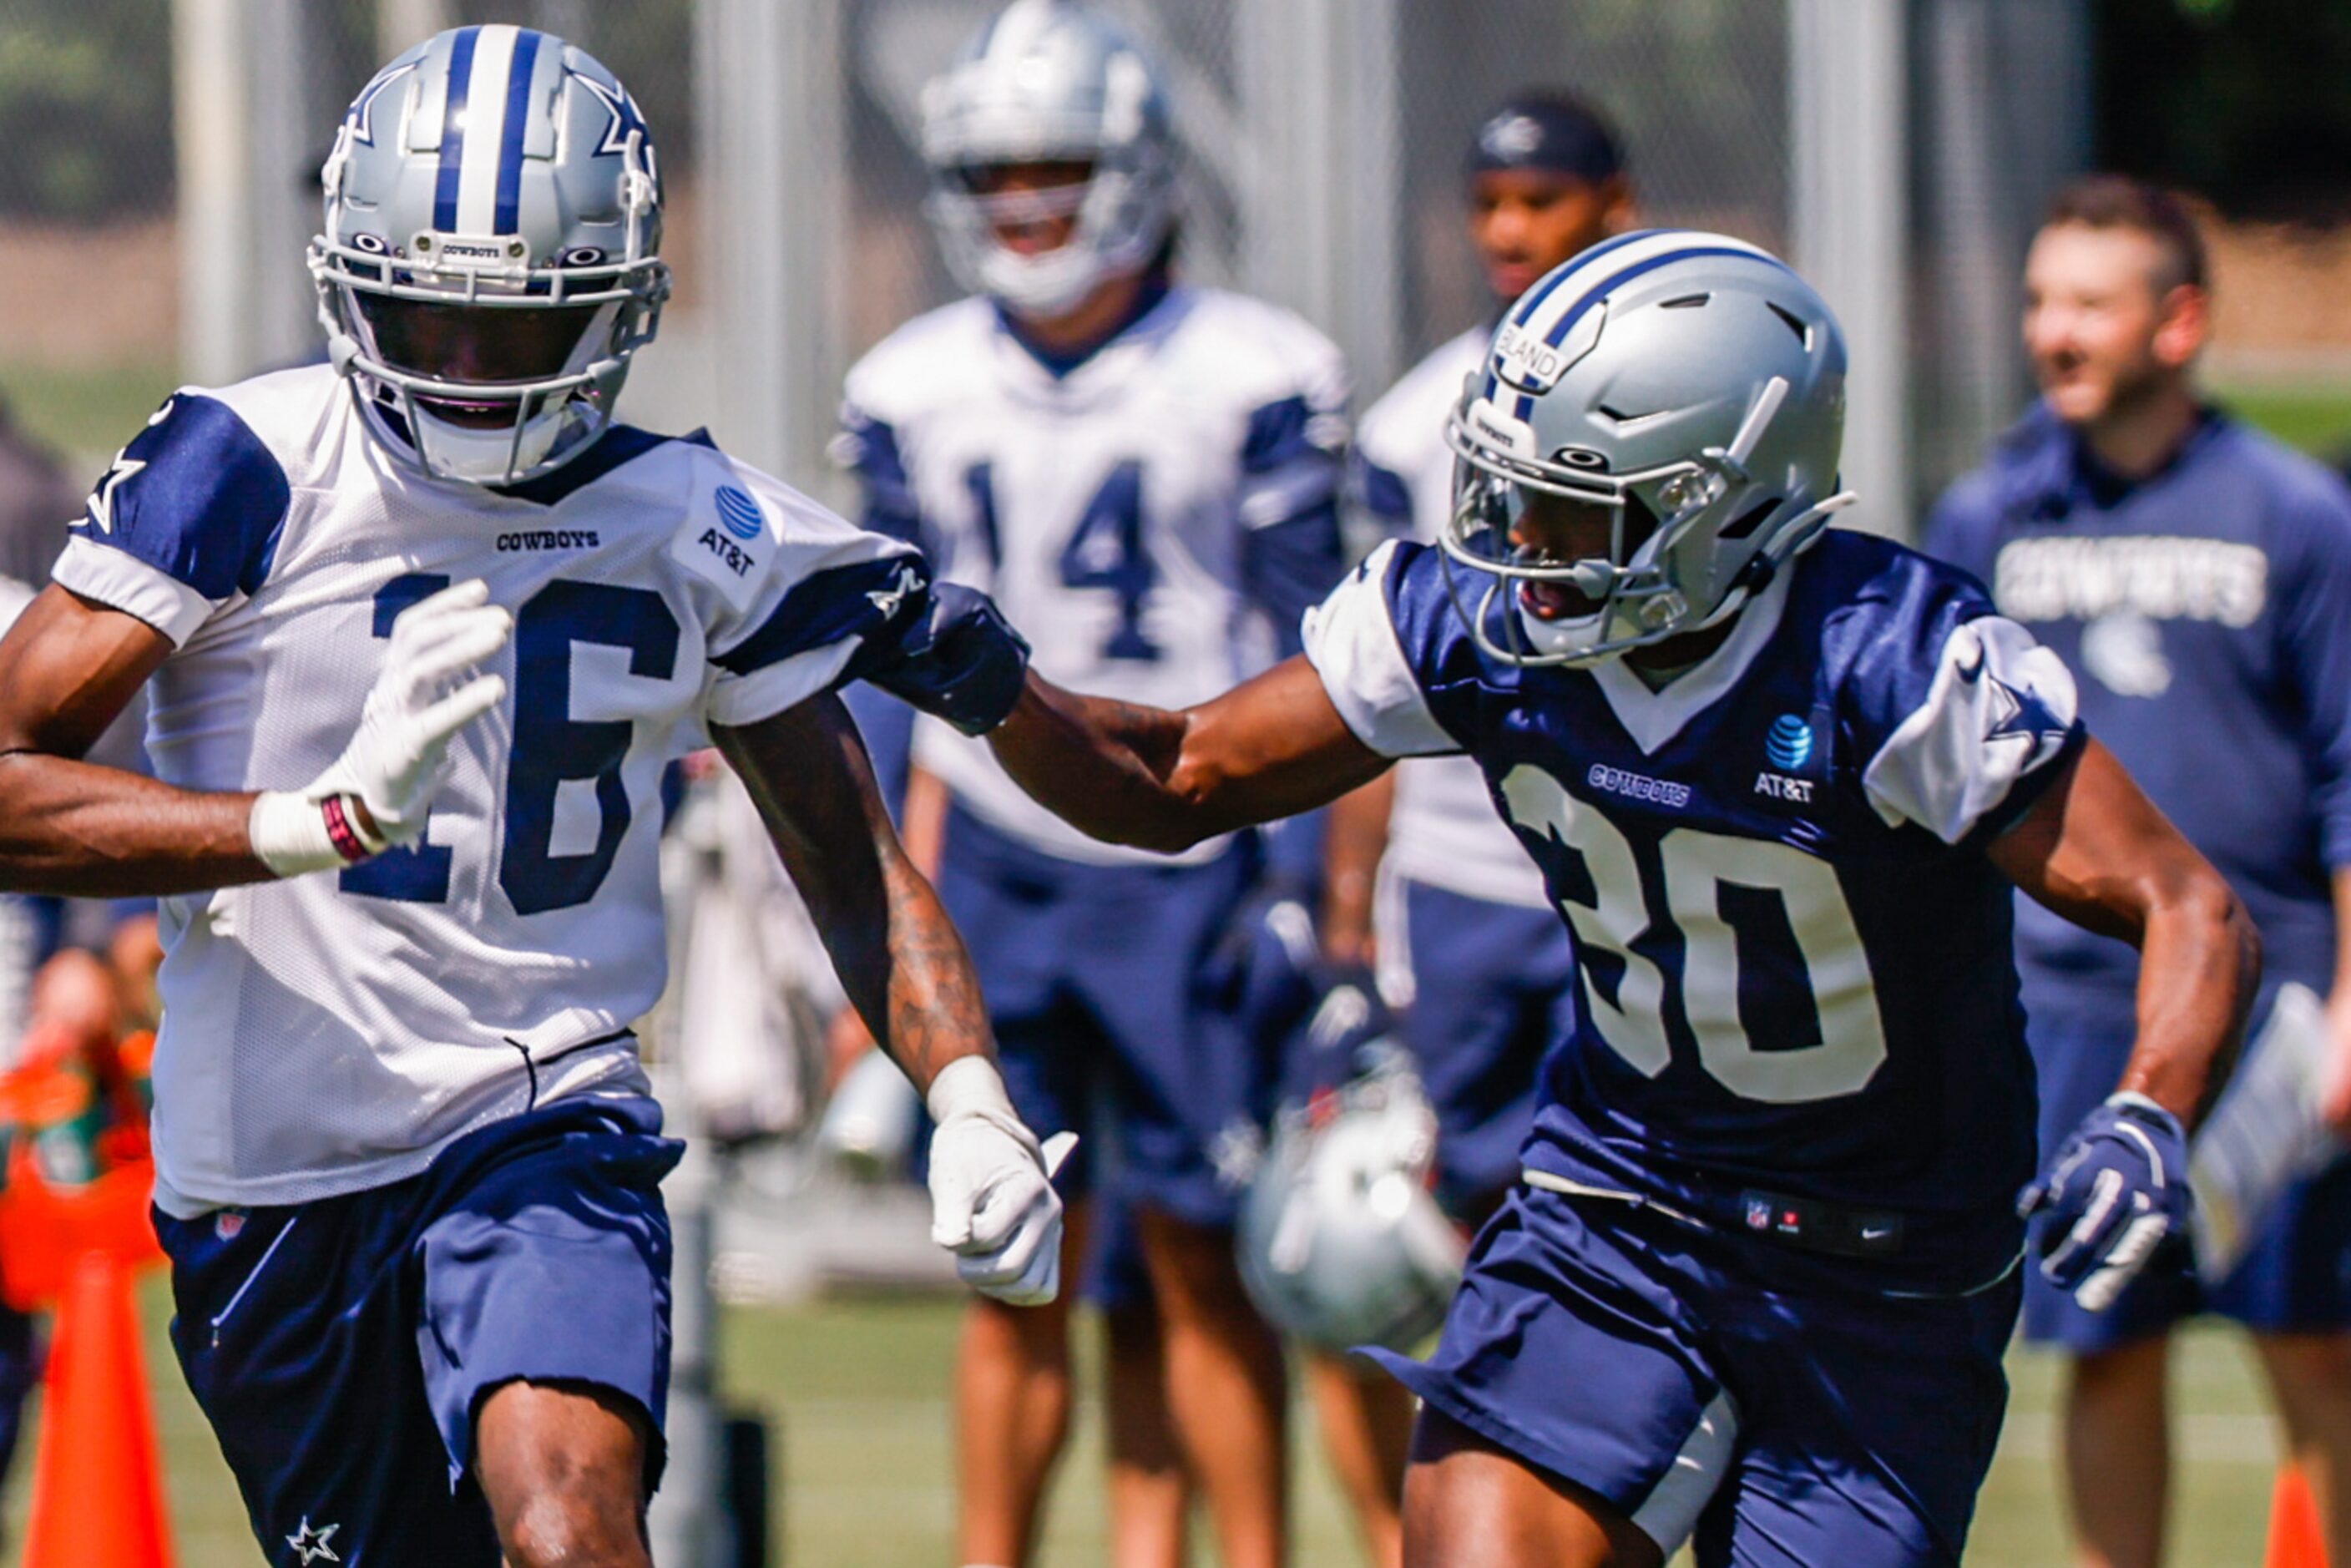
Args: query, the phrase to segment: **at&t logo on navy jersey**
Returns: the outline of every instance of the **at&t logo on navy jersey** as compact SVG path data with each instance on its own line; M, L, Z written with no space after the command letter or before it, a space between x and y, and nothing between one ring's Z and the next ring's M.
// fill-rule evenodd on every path
M1759 772L1753 792L1783 800L1808 802L1812 800L1813 781L1786 776L1804 767L1813 755L1815 741L1813 727L1802 717L1794 714L1782 714L1770 727L1763 747L1766 761L1780 772Z

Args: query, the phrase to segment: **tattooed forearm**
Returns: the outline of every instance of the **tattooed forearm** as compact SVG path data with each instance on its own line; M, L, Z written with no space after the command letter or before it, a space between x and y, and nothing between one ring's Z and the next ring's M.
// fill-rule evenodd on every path
M749 787L780 858L809 908L847 995L879 1043L921 1089L951 1060L992 1050L985 1011L966 949L930 884L906 858L882 803L854 727L836 699L825 696L750 727L716 731L716 739Z
M964 944L930 884L902 856L891 879L889 965L885 1004L886 1030L876 1031L877 1039L916 1084L926 1084L948 1061L985 1048L988 1038L984 1004Z

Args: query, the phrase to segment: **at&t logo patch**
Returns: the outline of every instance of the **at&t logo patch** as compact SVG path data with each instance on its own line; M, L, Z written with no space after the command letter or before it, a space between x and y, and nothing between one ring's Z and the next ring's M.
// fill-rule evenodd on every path
M1764 747L1766 759L1774 767L1786 772L1802 768L1813 755L1814 741L1813 728L1807 721L1795 714L1784 714L1773 722L1767 735Z
M765 528L765 519L756 500L746 490L728 485L716 489L714 498L722 527L737 539L747 541L758 538Z

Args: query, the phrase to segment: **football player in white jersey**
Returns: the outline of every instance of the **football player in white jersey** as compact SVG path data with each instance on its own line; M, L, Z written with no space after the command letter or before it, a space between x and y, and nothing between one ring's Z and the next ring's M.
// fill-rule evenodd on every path
M1435 1191L1448 1215L1472 1228L1497 1206L1516 1176L1518 1146L1532 1117L1540 1056L1572 1022L1573 973L1565 934L1544 894L1541 876L1490 807L1479 765L1465 757L1412 758L1332 808L1332 869L1322 934L1327 951L1341 964L1376 958L1381 991L1402 1013L1405 1036L1439 1121ZM1539 89L1516 93L1481 120L1466 160L1469 232L1499 312L1552 268L1629 225L1633 196L1617 133L1593 108L1562 91ZM1490 317L1435 349L1364 413L1351 456L1353 501L1384 536L1433 541L1449 515L1455 456L1445 442L1446 416L1483 357L1495 324ZM1362 1435L1336 1453L1379 1457L1383 1485L1351 1484L1359 1499L1380 1499L1378 1531L1394 1538L1411 1400L1399 1384L1357 1373L1354 1360L1316 1356L1310 1376L1326 1422L1353 1425Z
M172 396L114 461L41 594L0 644L0 888L162 895L164 1019L154 1069L157 1227L173 1264L175 1346L273 1562L644 1564L643 1503L663 1463L670 1238L656 1183L674 1163L630 1032L664 984L656 852L661 769L705 732L742 771L859 1007L930 1101L935 1235L979 1288L1033 1301L1055 1291L1060 1215L1038 1145L1004 1095L967 959L929 887L899 850L834 687L885 665L931 594L924 561L691 438L670 440L612 423L612 402L667 293L653 145L633 100L600 63L552 36L498 25L446 31L384 67L348 110L324 172L326 224L310 254L332 362ZM141 685L152 682L151 780L78 760Z
M1077 684L1155 704L1197 700L1294 649L1297 618L1342 572L1336 505L1346 382L1338 350L1290 312L1174 277L1176 146L1154 68L1125 33L1075 4L1019 0L991 19L925 94L925 152L935 177L930 212L967 298L910 321L863 358L847 381L844 442L867 490L870 522L922 537L948 575L995 592L1036 635L1038 664ZM917 767L952 795L938 883L973 947L1017 1103L1030 1120L1107 1124L1077 1190L1135 1211L1165 1358L1169 1411L1186 1467L1206 1497L1228 1563L1270 1565L1283 1556L1282 1370L1279 1346L1241 1291L1230 1235L1263 1096L1251 1051L1207 993L1207 962L1252 880L1253 844L1226 836L1170 858L1099 844L1029 801L979 744L926 722L914 741ZM1016 1311L979 1301L967 1320L962 1364L963 1562L1000 1565L1029 1561L1045 1482L1067 1427L1068 1310ZM1121 1518L1122 1562L1180 1561L1180 1511L1155 1536ZM1153 1322L1140 1311L1110 1314L1115 1360L1144 1354L1123 1338ZM1114 1447L1141 1437L1123 1406L1113 1409Z

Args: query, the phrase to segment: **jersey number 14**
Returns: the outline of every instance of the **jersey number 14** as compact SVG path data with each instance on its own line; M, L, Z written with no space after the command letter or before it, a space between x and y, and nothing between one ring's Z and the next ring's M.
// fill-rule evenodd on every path
M1087 504L1058 558L1059 580L1066 588L1105 590L1114 596L1116 621L1101 652L1103 658L1151 662L1161 657L1161 650L1143 631L1144 605L1159 575L1148 548L1143 506L1143 464L1130 459L1117 464ZM967 471L966 485L973 504L975 518L992 568L1001 567L1001 543L994 490L992 463L978 463Z

